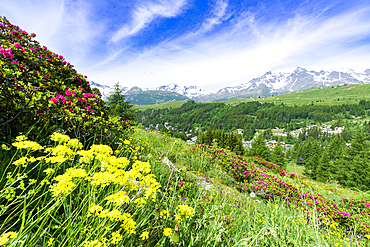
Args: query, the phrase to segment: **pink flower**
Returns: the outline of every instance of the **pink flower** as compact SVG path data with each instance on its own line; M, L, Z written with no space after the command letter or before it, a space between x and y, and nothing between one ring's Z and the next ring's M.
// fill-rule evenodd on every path
M72 94L72 92L68 90L66 90L65 95L67 96L71 96Z
M41 47L46 50L48 48L45 46Z
M31 33L32 38L33 37L36 37L36 34L35 33Z
M34 51L36 50L31 47L29 47L30 50Z
M85 78L87 78L86 74L84 77Z
M17 64L18 66L19 62L15 60L14 60L13 59L12 64Z
M58 58L63 59L63 56L61 55L58 56L60 57Z
M182 186L183 186L183 182L180 182L179 185Z
M86 90L82 87L78 90L83 91L84 91Z
M15 47L17 48L21 48L22 47L19 43L15 43Z
M41 53L39 56L39 58L42 58L43 57Z
M1 23L0 22L0 27L4 27L5 26Z
M46 73L45 77L49 77L51 75L47 73Z
M95 95L94 94L86 93L82 96L85 97L95 97Z
M10 57L8 58L13 59L14 57L14 55L12 55L12 51L11 48L6 49L1 46L0 47L0 54L1 52L4 56L5 57Z
M58 100L54 98L52 98L48 101L54 102L52 103L57 104L58 102Z

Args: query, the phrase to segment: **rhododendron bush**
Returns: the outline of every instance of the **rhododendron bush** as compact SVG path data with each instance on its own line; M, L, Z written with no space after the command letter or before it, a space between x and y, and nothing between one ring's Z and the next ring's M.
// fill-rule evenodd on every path
M73 137L78 135L86 137L93 135L99 129L111 125L102 99L95 94L85 76L78 73L71 64L66 61L63 56L50 51L47 47L41 45L35 39L36 34L30 34L9 22L5 17L0 17L0 133L0 137L3 141L10 137L14 138L20 133L29 133L28 137L32 139L41 133L46 135L60 128Z
M324 224L331 224L335 223L344 228L348 228L350 232L357 230L357 234L364 235L370 234L370 201L364 200L357 200L344 198L336 202L331 199L313 191L311 187L310 181L302 177L291 174L287 171L272 163L258 157L249 157L247 160L244 156L230 155L220 150L202 144L191 146L193 152L197 153L207 153L208 157L212 162L216 163L231 175L237 185L242 191L256 193L262 198L269 200L280 201L287 205L292 205L298 210L302 210L306 216L308 221L313 221L318 220Z

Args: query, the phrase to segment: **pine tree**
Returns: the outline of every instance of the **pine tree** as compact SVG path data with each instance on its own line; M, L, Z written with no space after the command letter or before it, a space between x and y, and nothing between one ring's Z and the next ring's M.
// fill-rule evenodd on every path
M267 147L264 139L262 134L259 134L255 140L253 141L252 146L251 152L253 156L257 156L264 159L267 159L269 155L269 151L268 147Z
M274 148L271 155L270 161L275 164L280 166L281 168L286 169L286 159L285 157L283 148L281 144L280 140L279 140L276 147L274 147Z
M318 168L317 169L317 180L320 182L325 182L331 178L330 170L331 164L330 160L329 151L327 150L325 150L320 159Z
M126 120L130 120L135 121L137 117L136 112L135 114L136 108L135 110L134 105L130 104L132 102L130 101L126 101L126 97L127 96L122 93L122 89L119 83L117 82L114 86L113 90L109 95L107 99L108 100L107 105L111 107L110 113L111 115L121 117L124 121Z
M307 161L309 162L306 162L305 167L302 172L303 175L310 178L315 179L317 178L317 169L319 165L320 159L319 155L317 154L315 154L312 158Z

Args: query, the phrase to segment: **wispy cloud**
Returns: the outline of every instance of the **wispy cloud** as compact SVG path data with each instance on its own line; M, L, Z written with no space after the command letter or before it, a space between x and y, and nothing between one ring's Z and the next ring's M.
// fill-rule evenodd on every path
M79 0L75 1L71 0L28 1L19 2L10 0L2 0L0 3L0 10L3 15L7 16L12 23L19 24L24 29L29 32L33 32L37 34L37 40L55 52L62 54L74 64L82 63L87 57L93 43L104 30L104 26L98 21L93 21L90 11L93 6L88 1Z
M214 6L211 12L212 13L212 17L208 18L203 22L202 27L202 31L206 31L209 30L216 25L221 23L223 19L225 16L228 3L227 1L218 0L214 5Z
M172 1L161 0L154 2L148 2L138 5L132 12L132 20L130 24L124 24L113 36L110 41L116 42L128 37L132 36L138 33L143 29L156 18L164 17L167 18L174 17L180 13L182 8L186 2L185 0L174 0Z
M61 0L38 1L28 0L23 1L1 0L0 5L0 13L29 32L35 32L39 41L54 51L61 54L74 64L79 71L89 75L89 79L104 84L112 84L118 81L127 86L136 86L149 87L172 83L187 85L207 86L215 91L221 87L245 82L272 69L279 71L289 71L299 66L309 69L333 69L344 67L363 71L370 63L370 42L370 8L360 0L354 0L343 8L344 0L340 2L312 0L295 4L264 0L254 4L246 1L214 0L203 1L167 0L140 0L128 3L117 0L102 3L107 8L116 3L117 8L110 7L107 15L100 14L98 0ZM115 16L128 16L121 19Z

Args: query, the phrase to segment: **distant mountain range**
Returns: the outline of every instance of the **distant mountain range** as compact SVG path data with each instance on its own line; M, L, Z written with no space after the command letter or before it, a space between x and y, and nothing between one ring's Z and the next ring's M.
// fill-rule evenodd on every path
M245 98L259 96L266 96L283 94L306 89L329 86L335 85L352 84L370 84L370 68L361 73L356 72L350 69L338 71L309 71L304 68L299 67L292 72L279 72L269 71L260 77L252 79L248 82L232 87L226 87L221 89L215 93L211 93L201 89L197 86L180 86L176 84L171 84L158 87L151 89L134 87L129 90L126 86L122 91L128 95L127 99L132 99L134 104L150 104L161 103L172 100L185 100L192 99L201 102L211 102L231 99L234 98ZM99 84L92 82L91 86L99 89L105 100L112 88L108 86ZM150 97L150 100L145 100L145 97ZM135 97L141 98L135 100Z

